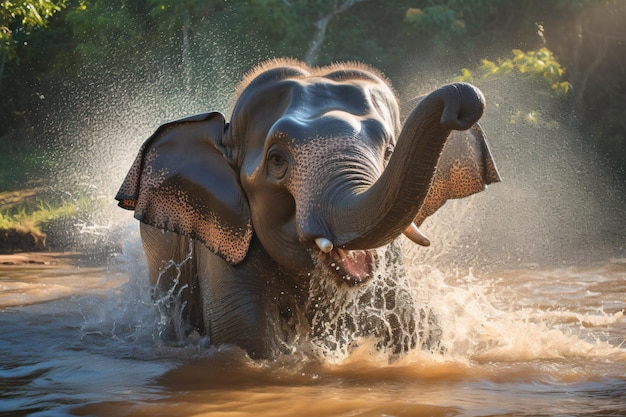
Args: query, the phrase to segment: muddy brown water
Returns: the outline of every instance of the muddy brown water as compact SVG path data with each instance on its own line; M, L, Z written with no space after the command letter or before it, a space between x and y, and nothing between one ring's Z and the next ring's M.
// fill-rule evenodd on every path
M626 415L626 260L615 259L593 264L552 268L531 267L483 273L469 271L449 273L417 266L411 271L416 299L433 307L443 324L445 353L413 352L392 362L366 342L352 354L312 358L303 347L274 361L253 361L238 349L226 346L212 347L197 335L175 342L162 339L163 319L151 299L146 270L139 252L99 267L60 265L3 265L0 269L0 416L423 416L506 416Z

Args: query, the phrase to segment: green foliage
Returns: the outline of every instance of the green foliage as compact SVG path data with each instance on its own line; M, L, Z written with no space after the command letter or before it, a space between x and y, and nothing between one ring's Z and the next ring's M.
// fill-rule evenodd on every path
M478 44L483 43L483 38L490 35L491 23L497 19L499 11L508 1L495 2L491 0L426 0L424 1L416 1L406 11L404 17L405 31L408 35L417 37L423 45L424 49L437 56L449 54L452 48L455 53L466 54L473 54Z
M325 1L305 0L294 0L290 1L278 0L250 0L245 2L240 11L245 18L251 22L253 28L271 43L277 46L285 56L302 57L312 37L315 19L324 12Z
M71 29L73 36L76 41L75 46L80 63L98 66L112 58L111 52L118 51L114 56L114 62L121 61L127 62L133 57L120 52L127 52L131 46L143 35L141 28L142 22L138 19L131 2L123 0L81 0L79 4L73 5L65 16L65 21Z
M15 50L16 46L13 37L13 32L21 30L32 30L39 27L46 27L48 19L65 7L67 0L38 0L34 1L22 0L4 0L0 2L0 68L4 62L3 59L10 60L15 58ZM0 77L3 75L0 70Z
M0 211L0 230L6 230L13 229L21 231L31 231L41 233L41 228L48 223L64 218L74 217L77 212L77 208L74 204L68 203L64 203L60 205L53 205L48 202L43 201L39 201L33 205L23 205L18 208L4 209Z
M435 5L422 8L409 8L406 13L405 17L405 21L416 28L420 32L424 34L430 34L440 32L444 32L455 35L461 35L465 30L465 23L457 18L455 11L443 5Z
M216 89L224 96L232 91L232 85L246 69L267 58L285 56L303 59L311 44L321 19L346 1L339 0L0 0L0 24L3 36L10 33L11 41L1 45L5 53L9 44L13 60L6 62L0 96L0 137L10 131L12 141L28 140L46 145L62 136L38 124L44 118L54 119L61 108L72 101L67 96L83 95L85 116L94 111L97 100L107 100L107 88L129 91L129 95L138 93L127 86L140 80L177 98L181 92L209 108L216 100ZM509 73L525 77L534 82L533 88L558 97L571 90L577 98L579 119L595 125L593 130L612 137L623 137L624 92L623 37L619 32L626 13L626 2L610 0L370 0L357 3L330 18L316 63L320 65L343 60L362 61L381 68L398 87L407 79L435 71L443 78L466 65L462 79L476 81ZM488 57L480 65L472 66L481 57Z
M36 248L42 249L45 245L46 235L58 222L71 224L75 224L88 217L98 209L98 201L82 190L80 197L75 198L64 192L52 190L42 179L47 175L41 167L42 153L30 149L28 155L25 147L21 145L20 149L13 148L15 152L0 155L0 251L10 249L2 240L8 237L8 246L12 241L10 236L19 235L31 236L37 244ZM12 160L4 155L11 156Z
M56 194L39 190L27 190L15 193L0 193L0 250L14 250L19 248L23 250L40 250L53 246L63 250L89 243L80 241L81 228L89 224L93 224L91 217L97 218L103 205L101 199L94 199L86 195L81 196L77 199L68 199L67 194ZM7 196L18 201L11 204L4 204ZM31 238L31 245L23 246L27 235Z
M65 192L57 191L40 183L24 183L13 191L0 192L0 230L15 230L23 232L32 232L39 235L47 225L62 219L74 219L85 218L91 213L96 212L101 205L101 201L91 196L88 190L81 190L79 195L73 196Z
M2 137L0 140L0 192L27 187L29 183L41 178L47 177L50 168L49 161L53 159L49 152L25 141L15 140L9 137Z
M147 0L145 5L150 19L148 26L157 29L157 34L182 40L182 42L187 42L192 31L201 30L203 22L210 18L213 14L224 9L227 2L226 0ZM180 46L181 42L174 42ZM150 36L148 32L145 36Z
M626 16L626 2L617 0L373 0L354 2L340 13L333 14L346 0L0 0L0 192L41 186L72 155L103 146L99 141L111 131L129 129L129 124L157 124L173 117L213 109L226 111L228 98L241 74L260 61L274 57L304 58L323 20L328 26L315 62L319 65L346 60L366 62L380 68L400 91L408 84L419 84L418 95L465 67L457 79L474 82L486 92L489 104L500 109L504 122L556 129L552 108L580 123L585 135L602 144L626 166L626 70L623 64L626 49L622 27ZM80 189L71 201L49 193L10 211L2 209L0 221L38 225L52 218L98 212L99 199ZM518 96L530 95L536 100L522 100L509 94L513 84Z
M543 47L536 51L532 51L524 52L518 49L514 49L512 58L499 59L495 62L485 59L481 59L481 65L473 72L466 68L462 68L462 74L454 80L458 81L474 82L476 76L482 78L486 78L494 76L499 76L516 73L537 81L556 94L561 95L567 94L571 87L570 83L564 79L565 70L560 64L549 49Z
M488 96L493 104L498 107L507 102L508 123L515 125L522 125L533 128L558 129L559 124L570 111L567 103L571 103L570 84L565 80L566 72L550 50L544 47L537 50L524 52L518 49L514 49L511 56L492 61L487 59L482 59L476 69L463 68L460 75L452 80L459 82L470 82L480 87Z

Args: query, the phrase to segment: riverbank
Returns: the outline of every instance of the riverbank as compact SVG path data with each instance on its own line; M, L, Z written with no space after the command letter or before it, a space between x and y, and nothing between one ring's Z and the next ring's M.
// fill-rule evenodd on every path
M19 252L26 252L58 250L64 250L64 248L54 247L53 243L58 242L54 228L55 224L75 217L79 211L76 206L66 201L62 201L59 197L42 186L30 186L22 190L0 191L0 254L9 254Z
M103 197L84 192L76 191L72 193L41 184L31 185L21 190L0 191L0 254L13 254L35 252L52 252L57 253L77 252L94 254L119 252L119 237L108 222L103 222L102 210L104 206Z
M21 253L5 254L0 254L0 269L9 267L13 268L18 267L42 267L59 268L67 266L76 266L81 264L84 262L84 258L83 254L76 252L19 252Z

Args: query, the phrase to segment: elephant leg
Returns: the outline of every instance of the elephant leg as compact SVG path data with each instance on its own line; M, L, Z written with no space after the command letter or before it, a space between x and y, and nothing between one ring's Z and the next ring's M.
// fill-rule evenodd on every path
M203 244L196 242L195 251L201 291L203 299L205 329L213 345L235 345L245 349L251 358L270 358L282 353L289 351L291 344L298 333L296 329L303 321L297 316L299 291L297 285L290 284L286 274L282 273L280 268L265 252L254 237L247 257L239 264L233 266L207 249Z
M151 285L155 287L153 297L166 309L166 313L173 319L177 314L182 320L183 331L188 332L194 329L200 332L204 330L202 307L197 271L193 256L191 240L187 237L171 232L166 232L151 226L141 223L140 228L142 242L147 260Z

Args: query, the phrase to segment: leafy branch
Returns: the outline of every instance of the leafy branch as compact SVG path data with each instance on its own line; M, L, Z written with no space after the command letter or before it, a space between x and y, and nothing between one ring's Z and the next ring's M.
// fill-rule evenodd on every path
M538 50L525 52L518 49L512 50L513 58L500 59L496 62L485 59L481 59L481 65L473 72L464 67L460 76L455 78L456 81L474 82L476 77L484 79L494 76L506 74L517 73L538 81L549 87L556 95L565 95L571 90L571 84L564 79L566 71L560 64L549 49L543 47Z
M38 27L46 27L49 18L66 6L66 0L37 0L33 1L23 0L5 0L0 2L0 80L2 79L5 63L15 58L15 52L16 46L13 40L13 32L21 30L31 30Z

